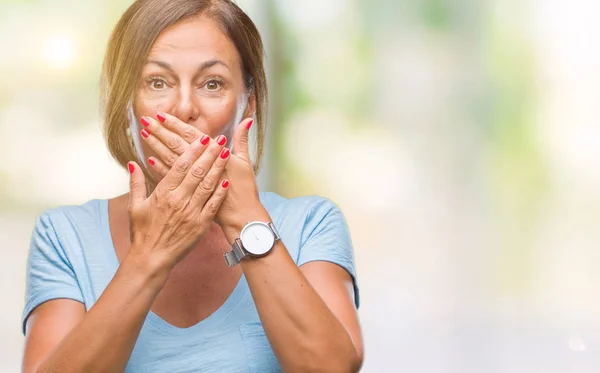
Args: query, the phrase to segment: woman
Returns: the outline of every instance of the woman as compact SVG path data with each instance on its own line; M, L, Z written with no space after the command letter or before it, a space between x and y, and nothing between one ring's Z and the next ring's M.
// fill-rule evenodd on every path
M103 68L103 86L106 140L112 156L130 172L130 193L107 200L93 200L81 206L69 206L46 211L37 220L28 257L26 303L22 321L26 340L23 372L280 372L358 372L362 362L362 340L356 312L358 303L352 249L346 224L340 210L326 198L310 197L287 199L272 193L258 193L255 178L262 150L267 95L260 35L249 17L229 0L138 0L125 12L111 36ZM248 132L253 125L257 130L257 155L254 166L248 154Z

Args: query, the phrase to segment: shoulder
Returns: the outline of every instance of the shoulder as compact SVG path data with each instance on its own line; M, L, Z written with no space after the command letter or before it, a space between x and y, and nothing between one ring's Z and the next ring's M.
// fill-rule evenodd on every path
M292 198L285 198L275 193L267 192L263 192L260 196L261 200L282 236L292 236L298 238L298 243L302 245L313 235L318 232L336 227L341 227L343 232L347 232L346 223L345 219L340 209L334 202L327 198L315 195Z
M272 192L260 192L260 200L269 213L278 215L283 214L287 217L301 217L306 219L310 219L316 216L328 213L333 210L339 210L339 208L334 202L327 198L317 195L303 196L292 198L287 198Z
M72 219L91 218L97 216L102 205L106 206L107 200L97 199L93 199L79 205L67 205L51 208L46 210L40 215L52 219Z
M318 196L309 196L287 199L274 193L264 193L260 195L263 204L271 216L289 252L296 264L300 266L309 262L320 261L334 263L345 269L350 275L353 281L356 306L358 307L359 299L353 247L348 225L340 208L332 201L326 198Z
M45 233L54 236L59 240L68 239L75 235L81 230L96 230L106 207L107 200L99 200L95 199L80 205L69 205L52 208L46 210L39 215L36 220L34 231L40 233Z

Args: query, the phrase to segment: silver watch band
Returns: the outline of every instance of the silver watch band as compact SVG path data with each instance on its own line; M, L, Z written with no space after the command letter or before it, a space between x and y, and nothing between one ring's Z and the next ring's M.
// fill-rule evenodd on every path
M224 254L224 258L226 262L229 267L233 267L239 264L242 258L246 257L246 256L250 255L243 247L241 240L237 238L232 245L232 249ZM266 225L270 228L274 235L274 243L280 240L280 236L272 222L270 222Z
M239 264L242 258L249 254L242 248L241 242L238 237L234 242L232 246L232 250L225 253L224 256L226 262L229 267L233 267Z
M273 224L273 222L270 222L267 224L273 233L274 235L274 243L281 239L278 232Z

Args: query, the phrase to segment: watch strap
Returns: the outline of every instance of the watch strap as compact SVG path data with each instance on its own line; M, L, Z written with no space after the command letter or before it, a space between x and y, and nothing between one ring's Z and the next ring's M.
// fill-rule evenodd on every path
M224 254L225 261L229 267L233 267L239 264L242 258L243 258L249 254L244 250L240 240L241 239L237 238L232 245L232 249Z
M273 232L274 236L274 242L278 242L276 241L280 240L280 236L273 223L274 222L269 222L268 225L272 232Z

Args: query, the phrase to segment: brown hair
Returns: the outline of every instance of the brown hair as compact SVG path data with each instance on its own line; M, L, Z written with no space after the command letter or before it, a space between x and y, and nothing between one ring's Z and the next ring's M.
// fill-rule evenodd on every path
M125 12L118 22L110 37L102 69L101 82L101 92L104 117L104 137L111 155L124 168L129 160L137 160L135 149L128 135L128 104L133 102L142 72L143 66L153 44L162 31L180 21L193 16L203 15L216 21L233 42L241 58L243 75L246 87L256 98L256 123L257 135L256 158L254 162L254 172L258 172L262 157L264 143L265 123L268 95L263 60L264 51L260 34L252 20L231 0L136 0Z

